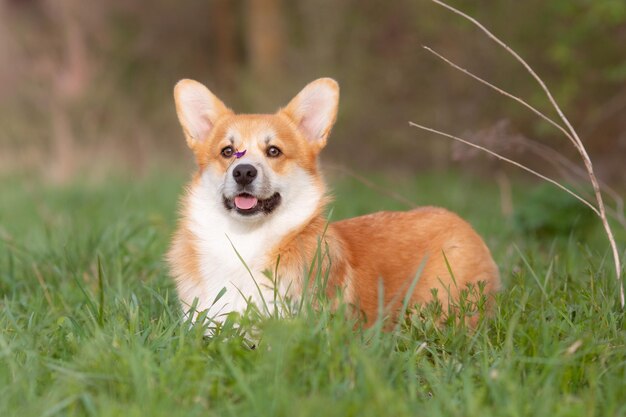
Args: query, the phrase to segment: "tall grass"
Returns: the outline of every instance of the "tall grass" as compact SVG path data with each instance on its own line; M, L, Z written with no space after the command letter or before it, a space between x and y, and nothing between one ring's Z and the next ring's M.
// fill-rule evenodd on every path
M182 313L162 259L174 223L175 199L183 181L159 176L134 184L119 180L97 185L76 183L62 188L43 187L24 180L0 180L0 387L0 416L55 416L70 415L127 416L320 415L539 416L625 415L626 411L626 324L616 300L618 292L605 251L597 252L602 230L592 230L590 234L543 238L521 236L498 215L498 208L475 201L496 201L496 189L456 176L437 175L394 184L411 200L446 205L460 211L485 235L503 273L504 289L497 297L494 317L481 320L475 332L452 320L438 327L439 306L433 305L407 317L395 331L382 331L382 325L360 330L345 309L312 302L284 317L255 314L254 309L240 317L232 316L207 339L203 323L192 325ZM368 190L346 182L337 189L333 215L338 218L396 206L394 200L374 199Z

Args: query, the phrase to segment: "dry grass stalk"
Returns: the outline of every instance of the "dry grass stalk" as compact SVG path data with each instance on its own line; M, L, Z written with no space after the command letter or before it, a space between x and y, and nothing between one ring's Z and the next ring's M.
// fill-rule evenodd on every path
M564 128L544 113L524 100L496 86L482 78L461 67L443 56L427 46L422 47L456 69L503 95L521 104L562 132L574 145L578 149L577 143L574 137ZM599 181L599 188L604 191L612 197L616 204L616 209L607 208L611 215L619 221L622 226L626 228L626 220L623 214L624 205L623 200L613 189ZM573 164L568 160L569 164L564 164L574 172L580 176L589 177L588 171L584 170L583 175L580 175L581 168ZM553 150L558 155L561 163L566 159L563 155ZM543 147L551 149L544 144Z
M332 164L325 164L326 168L337 171L355 180L363 185L404 205L410 208L417 208L418 204L405 197L400 194L390 190L387 188L376 184L365 177L343 166Z
M509 178L504 172L500 171L496 175L496 181L498 185L500 193L500 205L502 214L509 219L513 214L513 201L512 197L511 184Z
M439 0L431 0L435 3L470 21L517 60L536 81L544 92L565 127L555 121L516 96L500 89L452 63L429 48L426 48L454 67L502 94L520 103L560 130L573 144L581 156L594 191L597 207L559 183L536 172L518 163L493 152L483 147L478 146L455 136L413 123L410 125L457 140L482 150L536 175L566 191L591 208L600 218L608 238L612 252L617 280L620 292L620 304L623 309L625 304L624 287L621 278L621 265L616 242L606 215L606 211L599 184L594 172L592 163L586 150L576 131L566 117L545 83L525 60L505 43L474 18Z
M554 167L565 177L570 181L578 181L582 178L588 178L586 170L574 163L556 150L547 145L535 141L518 134L515 138L521 146L530 151L535 155ZM624 203L623 199L616 191L603 181L598 180L601 191L611 197L616 207L606 206L606 210L608 214L619 223L622 227L626 229L626 218L624 215ZM584 190L579 190L580 194L587 199L593 198Z
M51 310L55 310L53 301L51 296L44 279L36 264L34 262L32 266L39 284L43 290L44 296Z
M555 180L544 175L524 165L506 157L487 148L456 136L431 128L411 122L409 122L409 125L430 132L458 141L467 145L483 151L503 161L507 162L536 176L556 186L574 197L593 210L596 215L600 216L599 210L590 202L586 200L575 192L559 183Z
M578 148L575 138L564 128L544 113L524 100L500 88L480 77L461 67L435 51L431 47L424 46L422 47L451 66L499 93L521 104L550 124L559 130ZM626 228L626 220L623 214L624 205L623 200L613 189L599 181L599 188L603 190L613 198L616 204L616 209L614 210L609 207L606 208L614 218L618 220L621 225ZM589 177L588 171L581 169L566 158L561 154L546 145L540 144L544 150L552 150L552 155L556 154L559 161L568 168L581 177ZM545 158L551 163L556 162L549 158ZM546 155L537 154L543 158Z
M474 132L467 136L467 140L500 153L507 151L516 152L522 152L529 151L536 157L555 168L558 173L570 183L573 190L588 201L594 199L593 192L589 193L584 187L577 187L582 179L588 179L587 171L576 164L555 149L547 145L531 139L521 134L511 131L509 121L505 119L497 122L491 127ZM599 180L599 184L602 192L611 197L616 208L606 205L607 214L626 229L626 218L624 214L624 202L622 197L612 188L607 184ZM466 160L477 156L483 151L471 149L459 142L457 147L453 145L452 156L454 160Z

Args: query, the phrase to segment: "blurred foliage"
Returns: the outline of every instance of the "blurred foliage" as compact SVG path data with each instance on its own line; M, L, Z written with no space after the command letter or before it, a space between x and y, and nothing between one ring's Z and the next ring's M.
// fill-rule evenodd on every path
M136 0L89 3L78 0L0 0L0 149L4 150L3 164L44 157L61 176L79 170L81 159L91 168L94 159L140 169L155 161L189 159L174 114L171 91L176 80L186 77L201 80L237 112L271 112L288 101L306 82L321 76L335 77L343 87L339 119L326 155L351 167L386 168L407 172L422 168L450 168L450 142L430 138L406 125L410 119L455 133L481 130L506 117L524 135L571 153L558 133L524 109L465 77L420 48L426 44L460 65L551 112L541 92L520 66L468 22L429 1L322 0L314 2L302 0L214 0L181 4L170 0L153 0L149 6ZM626 153L626 71L626 3L622 0L552 0L456 2L451 3L479 19L527 59L550 86L587 143L602 178L625 179L621 165ZM16 158L5 150L17 149L22 158Z
M516 229L524 235L533 235L544 238L567 237L574 236L578 239L584 239L592 228L600 221L591 210L573 197L549 184L543 184L536 187L530 192L525 194L522 201L518 203L515 209L513 218Z

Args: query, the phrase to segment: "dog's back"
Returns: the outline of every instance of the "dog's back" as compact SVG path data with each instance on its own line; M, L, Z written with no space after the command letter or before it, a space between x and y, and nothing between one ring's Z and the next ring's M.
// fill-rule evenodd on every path
M378 281L382 279L385 307L394 310L400 306L413 280L418 280L411 298L411 304L423 304L432 301L432 291L436 290L438 299L445 308L451 301L458 300L460 292L469 286L478 290L479 282L483 282L485 296L499 289L499 273L488 249L480 237L469 224L455 214L441 208L425 207L406 212L381 212L336 222L330 225L344 243L344 251L353 270L353 292L359 307L371 321L378 313L379 306ZM476 297L477 293L468 296Z

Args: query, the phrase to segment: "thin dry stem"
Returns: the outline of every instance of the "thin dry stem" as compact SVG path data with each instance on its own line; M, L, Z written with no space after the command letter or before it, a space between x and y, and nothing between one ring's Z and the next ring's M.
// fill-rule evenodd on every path
M51 309L54 310L54 305L46 284L44 279L42 275L37 267L37 265L33 263L33 269L35 273L35 275L42 289L47 302Z
M331 164L327 164L326 167L340 172L354 179L362 184L367 187L411 208L415 208L419 206L416 203L397 193L389 190L376 184L368 179L345 167L339 165Z
M454 68L460 71L483 84L521 104L546 121L558 129L576 145L576 143L567 130L548 116L522 99L502 89L459 66L427 46L422 47Z
M524 100L500 88L451 61L428 46L422 47L449 65L499 93L521 104L559 130L578 148L578 145L576 141L567 130L544 113ZM611 196L615 202L617 207L614 211L608 206L606 210L624 227L626 227L626 220L623 215L623 200L613 189L599 181L600 186L605 192ZM578 174L578 168L568 160L571 164L567 166ZM559 158L566 160L561 154L545 145L541 145L550 149L557 154ZM588 177L588 173L585 169L582 176Z
M599 184L594 172L592 163L586 150L576 131L557 103L547 86L526 61L505 43L497 37L478 21L472 17L449 5L439 0L431 0L434 2L471 22L484 32L491 39L503 48L517 60L536 81L540 86L567 129L569 133L567 136L574 144L582 158L588 173L598 205L598 209L593 208L601 220L611 247L615 266L616 278L618 282L620 293L620 304L623 309L625 305L624 287L621 277L621 271L620 258L614 236L606 215L605 207L601 193Z
M459 137L431 128L413 122L409 122L409 125L446 137L450 138L485 152L497 158L520 168L556 186L574 197L586 205L599 216L600 214L597 208L588 201L570 189L557 182L557 181L519 163L480 145L475 144Z
M580 178L588 178L588 174L586 170L580 167L553 148L549 146L522 136L519 139L519 143L525 146L536 155L555 167L564 177L568 178L572 181L580 181ZM599 180L599 184L602 191L608 195L614 201L615 207L606 206L607 213L619 223L622 227L626 229L626 219L624 215L624 203L623 199L616 191L603 181ZM588 193L583 190L576 190L584 197L588 199Z

